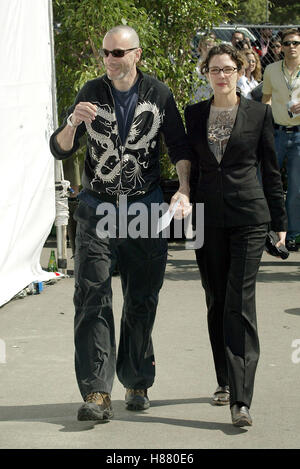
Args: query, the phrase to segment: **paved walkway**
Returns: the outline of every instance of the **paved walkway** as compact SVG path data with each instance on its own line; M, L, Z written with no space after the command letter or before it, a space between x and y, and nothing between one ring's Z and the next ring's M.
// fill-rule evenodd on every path
M73 367L73 309L72 300L74 281L72 277L60 280L54 285L46 286L41 294L12 301L0 308L0 338L6 347L6 363L0 364L0 448L102 448L106 449L135 448L167 449L178 448L186 449L273 448L300 448L300 253L292 253L287 261L277 260L264 254L257 282L257 304L261 351L261 358L258 367L255 392L251 412L254 423L253 428L239 429L232 426L228 407L216 407L211 404L211 397L216 385L207 330L204 294L201 286L193 252L184 249L184 244L170 244L167 269L153 336L157 363L157 380L150 390L151 408L138 414L124 409L124 390L116 378L112 395L115 417L112 421L104 423L80 422L76 420L77 409L81 402ZM116 275L113 279L114 302L117 338L122 302L120 280ZM42 265L46 268L51 250L49 245L43 249ZM72 269L72 259L68 268Z

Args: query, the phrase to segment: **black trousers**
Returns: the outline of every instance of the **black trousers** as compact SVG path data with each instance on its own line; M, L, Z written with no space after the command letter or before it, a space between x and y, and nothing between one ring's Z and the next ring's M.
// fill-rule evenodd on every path
M126 388L141 389L149 388L153 384L155 375L155 360L151 335L155 318L159 294L163 281L167 257L167 240L160 238L119 238L99 238L96 231L97 224L101 216L96 215L96 210L81 202L74 216L77 221L75 264L75 291L74 295L75 315L74 323L75 333L75 368L78 385L83 399L91 392L111 392L116 371L120 381ZM116 353L115 330L113 314L111 279L117 261L120 274L124 299L118 353Z
M205 227L203 248L196 250L196 257L201 276L202 284L205 290L208 316L208 327L218 384L221 386L230 385L230 405L240 402L250 407L253 395L254 382L256 369L259 357L259 342L257 330L255 293L256 278L264 248L267 229L267 224L262 225L225 228Z

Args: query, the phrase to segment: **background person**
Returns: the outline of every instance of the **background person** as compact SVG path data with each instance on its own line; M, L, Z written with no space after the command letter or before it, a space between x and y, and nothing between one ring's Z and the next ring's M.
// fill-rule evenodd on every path
M257 40L253 43L253 47L260 57L261 58L263 58L268 52L269 45L273 34L271 28L266 24L266 25L261 27L258 32L259 32L259 36Z
M267 53L261 60L262 71L264 71L267 65L283 59L284 58L282 50L281 38L279 37L275 37L277 38L272 38L269 44L268 52Z
M245 69L244 75L239 78L237 85L241 92L243 96L248 99L252 99L251 91L256 88L261 80L261 65L260 60L257 54L252 50L250 49L242 51L242 55L244 58L246 64Z
M212 47L202 67L202 73L207 73L214 93L213 98L187 107L185 113L188 136L194 153L191 174L193 181L191 196L194 202L204 203L204 246L196 251L196 257L205 291L208 314L208 326L218 385L212 401L216 404L230 404L232 423L238 426L253 425L249 411L253 394L255 373L259 355L259 342L256 323L255 284L269 223L279 236L278 246L284 244L286 224L286 217L281 179L274 147L272 113L270 107L244 98L236 92L237 81L243 66L243 59L235 48L226 44ZM260 162L262 173L262 188L257 176L257 167Z
M282 32L282 48L284 55L284 59L269 65L266 67L263 79L263 102L271 104L275 123L275 140L276 150L280 168L286 163L287 179L287 188L286 205L288 217L288 228L286 246L289 251L299 251L296 242L296 238L300 233L300 32L296 29L289 29Z
M83 189L78 196L79 205L74 216L77 221L75 264L75 365L77 381L84 403L78 410L78 420L103 420L113 417L111 393L116 369L119 379L126 389L125 402L129 410L143 410L150 406L147 390L155 380L155 360L151 335L156 313L159 292L163 282L167 256L167 240L162 238L143 237L131 238L128 233L122 236L118 231L120 227L117 221L115 236L103 237L99 235L99 224L104 218L99 214L110 202L110 214L120 213L120 199L126 195L128 206L137 201L145 206L150 217L152 203L163 203L163 195L159 185L159 140L162 132L172 161L176 166L180 183L179 190L172 198L173 203L181 196L177 218L184 212L189 200L189 150L183 124L172 94L167 86L136 69L142 53L137 33L129 26L116 26L105 35L101 52L106 70L106 75L87 82L79 92L61 127L55 131L50 140L51 151L58 160L71 156L78 148L80 137L87 133L87 148L82 183ZM124 298L118 354L116 350L112 301L111 278L117 260L119 269Z
M235 47L237 50L241 50L242 51L246 49L246 50L251 49L251 45L248 40L244 39L245 40L239 41L237 42L235 46Z
M197 63L195 73L196 71L195 84L194 89L191 96L191 103L195 103L210 97L212 93L212 89L208 80L206 76L201 73L201 65L202 61L206 58L208 52L216 43L216 37L213 32L206 35L204 35L200 38L198 46L198 51L199 55Z
M233 32L231 38L231 42L234 48L235 47L236 47L238 43L244 40L245 40L245 36L243 32L237 30Z

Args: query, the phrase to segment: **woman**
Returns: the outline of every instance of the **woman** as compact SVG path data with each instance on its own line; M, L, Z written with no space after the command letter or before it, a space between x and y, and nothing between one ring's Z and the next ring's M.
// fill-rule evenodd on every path
M254 88L258 86L258 85L261 80L261 65L259 57L255 51L248 49L250 50L243 50L242 53L246 65L245 68L245 74L240 77L237 83L237 85L241 92L243 96L244 96L248 99L253 99L251 93Z
M201 68L208 78L214 93L213 98L187 107L185 113L188 136L194 153L191 196L195 202L204 203L204 246L196 251L196 257L206 295L209 333L217 377L218 387L213 397L213 403L221 405L230 403L233 424L238 426L253 425L249 410L252 400L255 372L259 355L259 344L256 323L255 284L269 223L279 238L277 245L284 245L287 224L281 180L274 148L272 116L271 107L245 98L236 93L236 85L243 66L243 61L238 51L230 45L221 44L211 48ZM262 177L262 187L257 177L257 167L260 162Z

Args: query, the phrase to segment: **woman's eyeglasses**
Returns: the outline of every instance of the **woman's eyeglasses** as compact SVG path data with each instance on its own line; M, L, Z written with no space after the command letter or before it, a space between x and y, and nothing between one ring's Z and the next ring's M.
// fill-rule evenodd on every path
M135 48L125 49L116 49L109 51L111 50L104 49L100 49L100 51L99 52L102 57L108 57L110 53L113 57L121 58L124 57L127 52L137 49L137 47L133 47Z
M232 67L228 66L223 68L216 67L212 67L208 68L208 72L213 75L218 75L222 70L224 74L225 75L230 75L234 73L237 69L237 67Z

